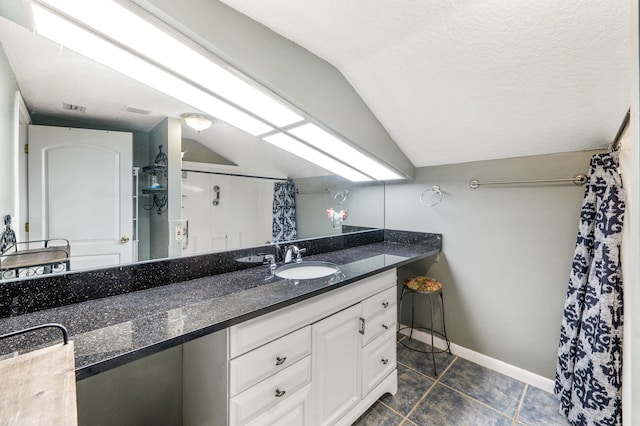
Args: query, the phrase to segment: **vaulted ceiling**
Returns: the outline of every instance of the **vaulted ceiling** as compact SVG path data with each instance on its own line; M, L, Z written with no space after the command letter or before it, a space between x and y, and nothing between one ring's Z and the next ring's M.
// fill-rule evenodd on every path
M629 30L630 13L628 0L505 1L501 0L473 1L466 0L434 1L327 0L320 2L309 0L221 0L226 4L312 52L337 67L360 95L415 167L606 147L614 136L629 105L631 72Z
M396 144L415 167L607 147L629 106L631 69L630 16L628 0L488 1L451 0L445 1L312 0L220 0L226 5L254 20L319 57L336 68L361 97L391 138L382 143ZM116 122L129 120L131 129L152 127L162 116L178 116L191 108L127 80L53 44L32 38L28 29L0 19L0 40L11 61L28 106L54 116L64 101L91 106L86 112ZM301 177L320 175L327 172L271 147L221 122L210 133L188 134L251 172ZM203 6L210 15L221 11L212 0L191 0L187 3L175 3L169 0L134 0L153 11L156 4L163 7L168 22L189 6L187 17L202 21L203 28L220 26L225 17L197 16ZM271 72L285 81L299 82L294 73L309 74L309 68L284 64ZM363 121L354 120L340 99L326 110L357 127L367 126ZM228 42L237 50L256 40L220 32L217 41ZM147 117L125 111L127 106L154 111ZM259 55L264 45L244 49L245 58ZM256 72L246 60L236 66L251 75ZM250 28L232 19L229 32ZM373 130L354 140L357 144L380 131ZM0 12L11 18L11 11L4 2ZM264 61L283 62L282 58L268 56ZM16 10L23 11L23 2L14 0ZM85 79L86 75L101 77L100 82ZM321 95L311 90L305 98ZM286 96L295 102L300 96ZM303 110L309 105L297 103ZM274 166L265 171L266 163Z

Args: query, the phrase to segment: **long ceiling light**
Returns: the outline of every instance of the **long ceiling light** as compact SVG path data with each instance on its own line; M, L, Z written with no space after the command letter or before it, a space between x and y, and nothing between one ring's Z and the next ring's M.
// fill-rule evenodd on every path
M357 150L304 118L284 104L261 91L233 72L220 65L177 36L112 0L33 0L33 15L37 33L172 97L255 136L266 135L263 139L322 167L353 181L404 179L402 175ZM282 129L300 140L281 133L273 134L274 130Z
M303 120L303 117L205 56L184 42L112 0L93 0L89 1L67 0L39 0L114 40L130 49L203 87L275 125L281 127Z
M316 164L330 171L355 182L361 182L374 180L369 177L334 159L305 144L298 141L292 137L282 133L278 133L262 138L266 141L280 148L288 151L306 160Z
M404 179L404 177L398 173L374 160L368 156L355 149L336 137L312 123L305 124L286 131L301 139L319 149L325 152L331 153L334 157L339 158L352 166L377 180L391 180Z
M271 131L272 127L174 75L107 41L34 3L32 9L37 33L72 50L111 68L180 101L226 122L251 134L256 135Z

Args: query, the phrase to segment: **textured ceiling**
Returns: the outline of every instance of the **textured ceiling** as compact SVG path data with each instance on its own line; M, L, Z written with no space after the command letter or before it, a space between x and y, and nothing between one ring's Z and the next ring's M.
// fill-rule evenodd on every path
M416 167L605 147L615 135L630 101L630 81L629 2L625 0L508 1L504 0L471 1L467 0L434 1L328 0L321 2L309 0L221 0L226 4L288 38L336 66L346 77Z

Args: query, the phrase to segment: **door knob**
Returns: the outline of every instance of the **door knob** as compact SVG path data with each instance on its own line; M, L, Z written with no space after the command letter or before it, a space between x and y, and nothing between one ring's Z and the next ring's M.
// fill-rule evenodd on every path
M127 235L123 235L125 236L122 236L120 240L122 244L123 243L126 243L130 241L130 237Z

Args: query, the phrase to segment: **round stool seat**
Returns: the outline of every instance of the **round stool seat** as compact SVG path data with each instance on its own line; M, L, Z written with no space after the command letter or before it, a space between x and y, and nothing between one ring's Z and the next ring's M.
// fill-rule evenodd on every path
M442 291L443 287L442 283L436 279L424 276L417 276L408 278L404 281L400 299L398 327L398 331L406 328L410 328L408 340L412 340L413 330L422 330L429 333L431 338L431 348L427 350L420 350L407 345L404 341L400 341L401 344L409 349L431 355L433 367L434 375L438 375L436 369L435 354L446 352L451 354L450 343L447 337L445 325L444 303ZM411 299L411 323L410 327L404 327L400 328L401 321L403 300L407 294L421 296L428 301L428 305L430 309L429 316L430 322L429 327L414 326L414 317L416 305L413 296ZM440 304L441 318L441 330L434 330L434 301ZM444 340L447 349L441 350L436 349L434 345L434 336L435 334Z
M418 276L414 277L408 278L404 281L404 285L411 290L419 292L437 292L442 290L442 283L437 280L436 279L424 276Z

